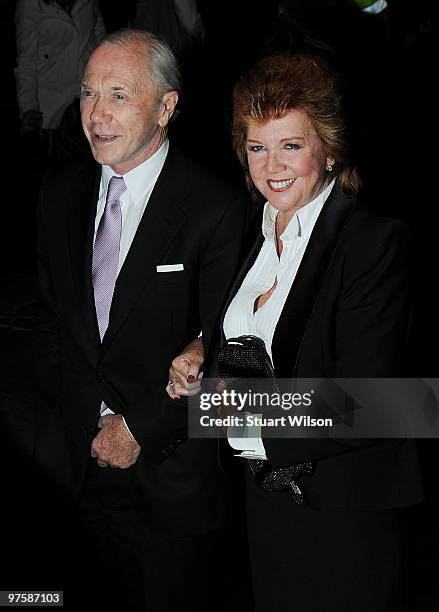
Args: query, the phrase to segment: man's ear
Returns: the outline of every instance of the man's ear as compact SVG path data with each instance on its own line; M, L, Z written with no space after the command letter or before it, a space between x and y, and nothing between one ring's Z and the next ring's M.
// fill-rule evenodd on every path
M161 127L166 127L174 113L178 100L179 96L177 91L166 92L163 97L161 103L161 114L159 118L158 122Z

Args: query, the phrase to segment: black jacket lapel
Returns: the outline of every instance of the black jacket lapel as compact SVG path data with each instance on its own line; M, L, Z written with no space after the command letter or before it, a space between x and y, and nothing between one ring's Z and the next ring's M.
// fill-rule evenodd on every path
M91 267L96 210L99 195L100 175L100 166L93 161L82 166L76 175L69 195L70 201L68 222L69 226L69 245L72 269L80 305L81 319L81 327L85 327L88 337L94 346L99 346L100 341L94 302L94 297L91 274Z
M223 320L228 307L235 296L246 276L248 272L254 264L258 256L264 242L264 238L261 232L249 251L245 256L244 262L240 268L236 277L231 286L230 291L224 304L221 315L221 320Z
M124 263L117 279L110 312L109 325L102 342L102 351L107 350L130 311L147 284L156 273L156 265L168 248L175 235L186 219L186 215L182 202L190 190L184 160L176 151L170 149L164 166L154 188Z
M275 371L278 377L291 377L295 375L302 342L327 273L329 269L338 243L349 214L353 209L356 199L345 197L337 183L328 197L316 223L284 307L273 337L272 352Z
M242 252L242 262L236 276L231 285L221 309L210 345L208 356L206 360L206 369L205 373L206 377L218 377L216 357L219 349L223 344L225 339L223 329L223 323L225 315L230 304L240 287L248 272L255 262L262 246L264 242L264 238L261 232L262 215L263 207L255 216L250 226L247 231Z

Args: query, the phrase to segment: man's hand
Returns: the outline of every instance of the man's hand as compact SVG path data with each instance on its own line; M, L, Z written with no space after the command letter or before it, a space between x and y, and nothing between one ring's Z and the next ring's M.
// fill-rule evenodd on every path
M172 362L169 372L169 382L166 388L168 395L173 399L180 399L180 395L191 396L195 395L200 392L202 375L201 368L204 362L204 351L202 338L197 338L190 343L181 354L176 357Z
M102 429L94 439L91 446L91 456L97 458L97 464L101 467L106 467L108 466L126 469L135 464L141 452L141 448L128 430L121 415L109 415L101 416L98 426Z

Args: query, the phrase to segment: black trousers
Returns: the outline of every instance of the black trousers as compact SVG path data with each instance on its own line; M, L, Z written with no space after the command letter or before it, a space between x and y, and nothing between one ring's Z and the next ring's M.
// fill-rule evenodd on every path
M410 611L406 581L404 577L405 541L401 510L387 510L357 512L314 510L306 504L298 505L293 502L289 493L274 493L261 490L248 477L247 482L247 505L251 572L257 612L270 612L277 610L300 612L403 612Z
M136 507L130 470L100 468L92 458L89 467L88 475L79 506L80 513L93 541L93 553L96 557L96 581L92 580L94 593L88 598L95 606L94 610L122 610L126 612L174 612L184 606L194 612L230 611L236 609L245 612L250 604L251 595L235 605L234 591L245 589L245 570L243 581L232 569L233 562L227 562L226 555L230 557L230 531L225 530L189 537L176 537L152 532L141 516L141 511Z

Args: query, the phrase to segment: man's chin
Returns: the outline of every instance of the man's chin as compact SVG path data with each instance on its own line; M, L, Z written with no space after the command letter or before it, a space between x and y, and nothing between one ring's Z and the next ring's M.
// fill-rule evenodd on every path
M99 148L95 147L91 147L91 151L96 162L100 164L100 165L104 165L111 166L118 163L119 159L117 155L111 154L108 151L106 152Z

